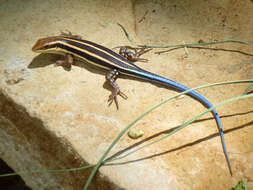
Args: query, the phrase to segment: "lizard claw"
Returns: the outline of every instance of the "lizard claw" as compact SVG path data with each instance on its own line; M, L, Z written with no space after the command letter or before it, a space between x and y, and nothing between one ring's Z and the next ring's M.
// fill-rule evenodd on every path
M117 109L119 109L118 100L117 96L120 95L122 98L127 99L127 96L122 92L118 89L115 89L109 97L108 102L109 104L108 105L109 107L112 103L114 101L116 105Z

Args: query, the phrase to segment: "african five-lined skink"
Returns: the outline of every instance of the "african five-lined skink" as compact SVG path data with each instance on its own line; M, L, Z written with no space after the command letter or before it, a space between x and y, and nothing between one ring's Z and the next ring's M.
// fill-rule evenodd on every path
M190 89L176 82L158 75L154 74L143 69L134 64L133 61L137 61L139 58L128 59L122 55L128 52L122 49L121 55L105 47L89 41L83 40L78 36L75 36L71 34L63 34L56 36L39 39L33 47L32 49L34 52L45 53L53 53L66 55L65 60L60 60L55 64L70 67L73 62L73 56L79 57L84 61L109 70L106 76L106 79L110 84L113 88L112 94L110 95L108 100L110 104L115 101L117 108L118 106L117 95L119 95L126 99L128 97L123 93L121 92L118 86L115 82L119 74L123 74L128 75L150 81L168 87L170 87L181 92ZM230 173L232 176L232 171L229 159L226 148L223 130L222 129L222 125L218 114L215 109L211 111L216 121L221 139L223 149ZM187 94L201 102L205 107L209 108L213 105L206 99L195 91L192 91ZM136 55L140 55L146 52L145 50L141 49ZM142 59L143 62L145 59Z

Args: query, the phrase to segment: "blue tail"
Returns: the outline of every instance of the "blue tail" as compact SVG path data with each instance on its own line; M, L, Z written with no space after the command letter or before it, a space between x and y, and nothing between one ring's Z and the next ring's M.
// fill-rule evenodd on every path
M141 75L142 77L152 81L152 82L160 84L164 86L167 86L172 88L181 92L188 90L190 89L176 82L171 80L152 73L145 71L140 72L136 71L136 74ZM231 176L232 176L232 170L226 147L225 142L224 135L220 118L216 110L215 109L211 111L216 121L218 128L222 144L223 150L226 160ZM213 107L213 105L205 98L196 92L194 91L192 91L187 93L189 95L195 99L196 99L206 107L209 108Z

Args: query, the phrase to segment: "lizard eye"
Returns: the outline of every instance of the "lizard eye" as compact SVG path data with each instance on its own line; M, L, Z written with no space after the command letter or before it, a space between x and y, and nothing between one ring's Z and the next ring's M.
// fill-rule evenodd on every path
M49 49L49 45L46 45L41 48L45 50L48 49Z
M50 49L50 46L48 45L44 45L40 47L39 46L38 50L46 50Z

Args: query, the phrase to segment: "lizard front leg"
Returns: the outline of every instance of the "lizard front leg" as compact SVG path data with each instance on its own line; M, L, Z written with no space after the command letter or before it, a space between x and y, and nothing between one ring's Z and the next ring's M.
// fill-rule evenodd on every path
M65 67L69 69L71 69L71 65L73 64L74 60L73 55L69 54L66 54L65 57L65 59L61 60L57 60L55 64L55 66L61 66Z

